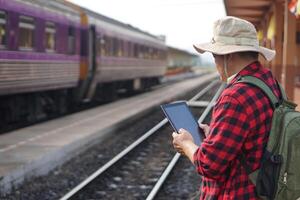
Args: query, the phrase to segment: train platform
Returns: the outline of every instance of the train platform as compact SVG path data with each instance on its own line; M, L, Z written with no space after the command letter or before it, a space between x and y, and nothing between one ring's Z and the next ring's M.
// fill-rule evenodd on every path
M123 124L136 117L143 112L161 104L162 103L173 99L185 92L193 89L205 82L209 81L218 77L217 73L211 73L198 77L189 79L170 85L136 96L117 101L88 110L39 124L0 135L0 192L4 192L9 191L12 186L15 186L27 178L48 173L52 169L85 150L94 143L99 142L103 137Z

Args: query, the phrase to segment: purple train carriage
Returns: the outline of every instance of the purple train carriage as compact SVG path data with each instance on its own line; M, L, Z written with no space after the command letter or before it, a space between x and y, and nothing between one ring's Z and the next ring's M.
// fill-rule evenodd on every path
M138 29L80 7L63 0L0 0L0 111L1 115L0 126L21 121L35 121L56 114L63 113L84 101L104 100L113 99L116 95L117 90L123 89L127 91L142 90L159 83L159 78L164 75L166 68L166 45L161 38L142 31Z

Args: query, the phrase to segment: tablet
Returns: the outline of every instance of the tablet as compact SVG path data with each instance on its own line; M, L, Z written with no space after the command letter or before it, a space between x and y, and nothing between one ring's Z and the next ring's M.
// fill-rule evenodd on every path
M204 134L203 130L199 127L198 123L191 112L186 102L182 101L181 102L177 102L168 104L161 105L161 107L165 115L169 121L174 130L178 133L179 129L182 128L190 132L194 140L195 144L200 145Z

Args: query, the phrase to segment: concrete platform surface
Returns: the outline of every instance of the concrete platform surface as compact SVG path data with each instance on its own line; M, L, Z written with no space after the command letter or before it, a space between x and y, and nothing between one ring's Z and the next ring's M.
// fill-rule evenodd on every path
M207 81L209 81L217 77L217 73L213 73L187 80L155 90L144 94L121 100L85 111L36 125L0 135L0 192L4 192L9 191L11 187L20 183L26 178L44 174L59 165L63 163L78 153L86 149L96 141L98 142L101 137L117 128L120 124L144 111L176 97L177 96L194 88Z

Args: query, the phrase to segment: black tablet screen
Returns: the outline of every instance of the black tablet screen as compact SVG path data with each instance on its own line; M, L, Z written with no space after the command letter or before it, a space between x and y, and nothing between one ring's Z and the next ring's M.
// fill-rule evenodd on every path
M203 133L201 127L200 129L198 123L195 119L189 108L186 103L187 102L175 102L177 103L173 103L161 105L162 110L163 109L164 113L175 130L177 133L179 129L182 128L186 130L192 134L194 141L199 146L202 140Z

